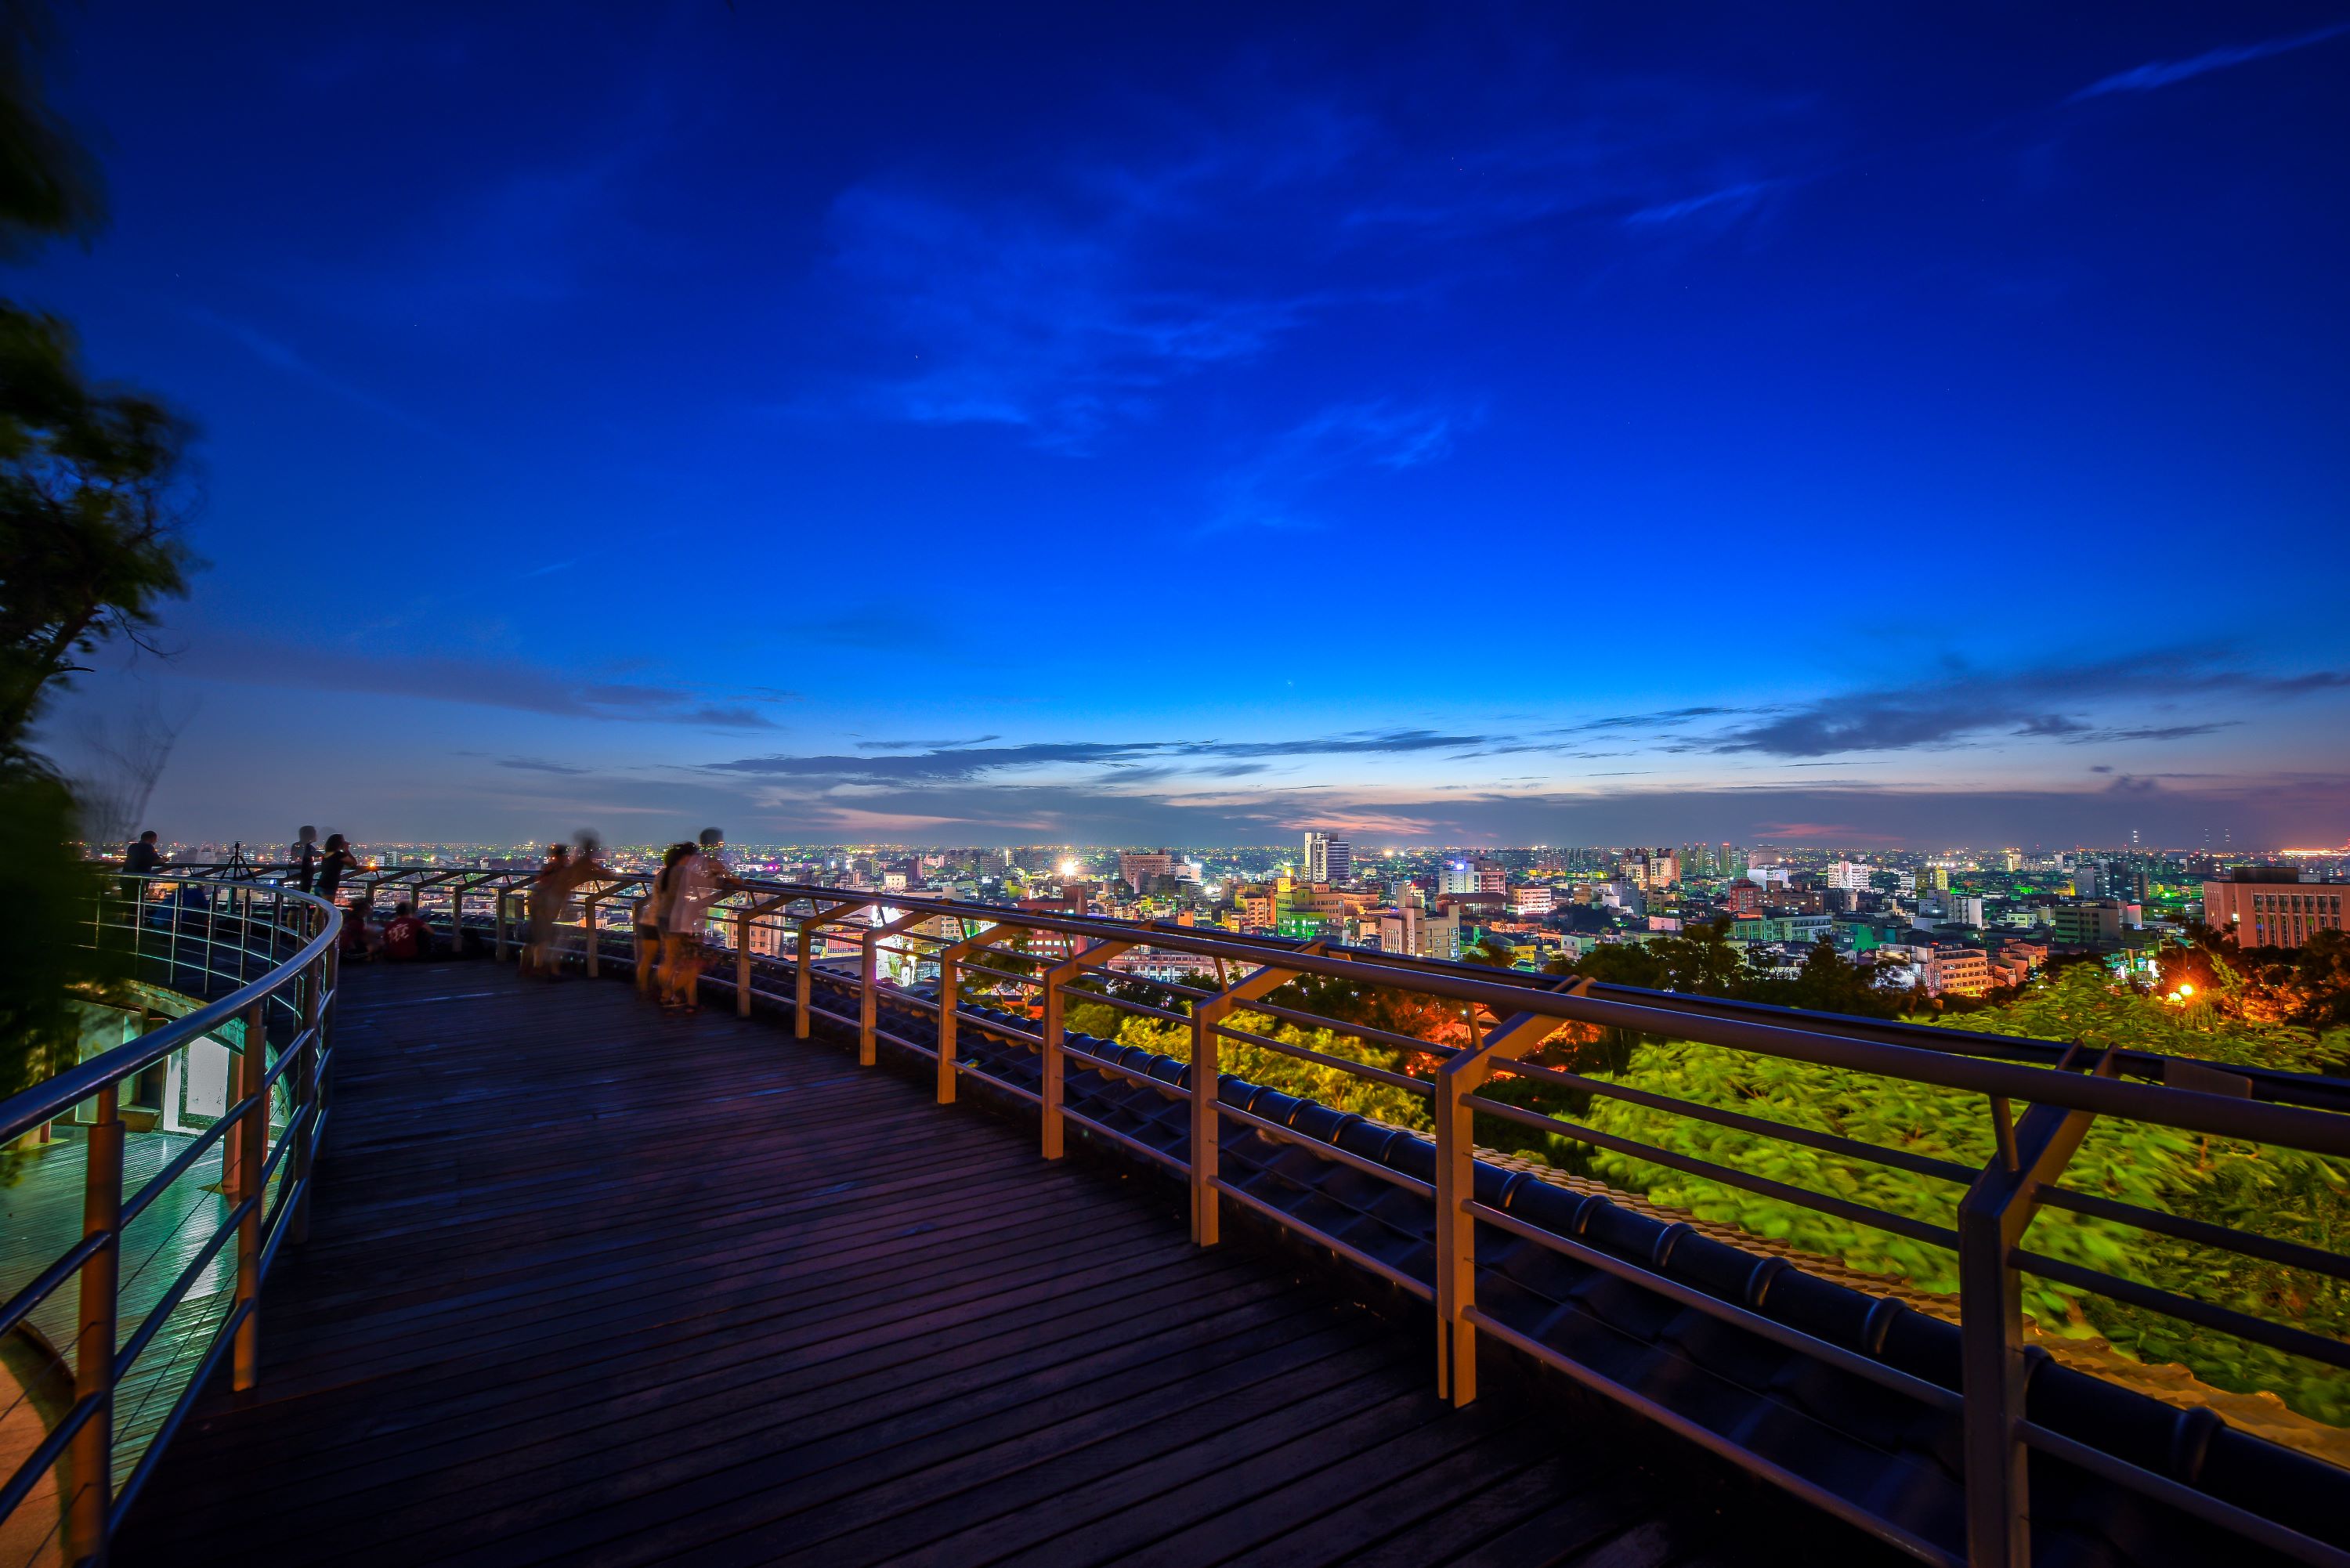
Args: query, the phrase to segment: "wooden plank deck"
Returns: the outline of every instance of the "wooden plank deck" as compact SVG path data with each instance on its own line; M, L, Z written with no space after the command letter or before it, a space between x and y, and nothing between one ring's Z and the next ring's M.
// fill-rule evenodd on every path
M938 1108L918 1087L758 1020L668 1018L614 982L528 983L485 961L351 971L347 976L336 1114L308 1245L289 1254L265 1295L263 1386L243 1401L214 1388L165 1460L116 1552L119 1563L647 1563L691 1555L698 1563L1517 1563L1649 1564L1758 1556L1751 1537L1722 1552L1709 1512L1562 1419L1493 1400L1454 1412L1432 1396L1428 1345L1247 1246L1191 1247L1173 1189L1084 1162L1045 1163L1021 1130L977 1111Z

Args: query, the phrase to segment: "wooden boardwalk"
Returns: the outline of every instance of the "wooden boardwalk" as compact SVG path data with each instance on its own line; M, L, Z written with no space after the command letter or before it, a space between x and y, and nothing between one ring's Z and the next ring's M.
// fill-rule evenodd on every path
M215 1387L180 1437L118 1548L120 1564L312 1563L985 1563L1660 1564L1715 1557L1712 1517L1570 1423L1494 1399L1456 1413L1433 1397L1427 1344L1293 1273L1277 1252L1190 1246L1174 1189L1080 1160L1047 1164L1019 1128L972 1109L941 1109L918 1087L759 1020L670 1019L611 981L531 985L484 961L348 974L335 1116L308 1246L290 1252L265 1295L263 1386L242 1402ZM1756 1561L1751 1534L1721 1560Z

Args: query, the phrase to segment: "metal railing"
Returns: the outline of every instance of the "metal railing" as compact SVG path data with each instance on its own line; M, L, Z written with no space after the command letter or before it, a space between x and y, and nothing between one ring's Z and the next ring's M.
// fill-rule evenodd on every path
M2350 1554L2328 1541L2028 1418L2022 1282L2027 1273L2328 1366L2350 1370L2350 1343L2025 1248L2035 1216L2054 1209L2339 1280L2350 1278L2350 1257L2278 1237L2186 1218L2061 1184L2069 1161L2100 1116L2340 1159L2350 1153L2350 1081L2123 1051L1798 1012L1195 927L1123 921L858 890L748 880L712 907L704 933L727 957L705 979L732 991L743 1016L760 1000L790 1011L801 1039L817 1018L855 1034L864 1064L884 1042L931 1060L940 1104L975 1069L958 1054L957 1030L976 1028L1038 1053L1038 1088L991 1082L1038 1107L1043 1157L1061 1158L1070 1125L1175 1172L1189 1185L1191 1236L1215 1245L1227 1199L1314 1241L1434 1306L1437 1386L1458 1405L1476 1398L1478 1340L1488 1334L1929 1562L2018 1568L2031 1557L2027 1455L2035 1450L2299 1562L2350 1565ZM1814 1357L1961 1421L1965 1510L1962 1554L1787 1469L1569 1357L1478 1305L1479 1226L1624 1278L1721 1322ZM1948 1250L1956 1258L1960 1365L1953 1388L1759 1311L1518 1216L1477 1196L1475 1126L1481 1116ZM1973 1099L1993 1155L1980 1166L1921 1155L1527 1060L1569 1026L1598 1026L1933 1087ZM1434 1204L1433 1279L1382 1260L1226 1180L1218 1165L1227 1124L1349 1166ZM1436 1156L1427 1178L1363 1157L1225 1099L1219 1057L1235 1042L1427 1100ZM1956 1203L1946 1225L1677 1150L1493 1096L1509 1079L1569 1106L1601 1099L1947 1185ZM372 902L386 885L440 904L453 939L473 936L504 956L518 941L529 874L386 867L355 876L348 890ZM1282 1003L1274 995L1300 979L1432 998L1461 1009L1466 1038L1454 1044L1407 1035ZM1064 1092L1072 1068L1125 1079L1189 1103L1189 1149L1176 1155L1077 1111ZM1100 1005L1186 1032L1190 1068L1175 1081L1067 1037L1071 1002ZM564 929L590 975L625 942L648 877L604 874L564 897ZM1139 947L1181 955L1205 982L1155 981L1150 1002L1107 989L1110 961ZM1304 1028L1433 1060L1425 1076L1353 1059L1294 1037ZM884 981L883 954L936 979L932 992ZM931 1021L930 1043L882 1024L883 1004ZM972 1004L1008 997L1025 1018L1016 1024Z
M259 1290L284 1244L306 1235L314 1161L328 1121L340 915L326 902L262 880L224 880L186 872L151 877L110 876L91 900L85 943L118 959L124 981L143 981L187 1002L185 1013L165 1019L149 1009L152 995L88 999L128 1003L148 1026L136 1039L88 1059L0 1104L0 1142L9 1143L72 1121L85 1147L82 1236L0 1306L0 1334L15 1330L69 1281L78 1287L78 1328L72 1342L73 1403L0 1489L0 1521L12 1521L46 1479L61 1473L59 1506L65 1562L98 1562L206 1382L225 1358L236 1390L253 1387L258 1374ZM237 1071L225 1109L132 1192L125 1192L125 1085L195 1042L230 1044ZM131 1225L217 1147L226 1212L136 1324L121 1324L123 1238ZM161 1419L134 1453L120 1448L118 1391L158 1343L214 1261L233 1245L234 1280L228 1308Z

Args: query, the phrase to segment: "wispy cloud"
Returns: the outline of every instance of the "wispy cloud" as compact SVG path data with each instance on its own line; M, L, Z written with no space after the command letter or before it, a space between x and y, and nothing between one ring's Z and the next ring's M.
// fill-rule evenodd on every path
M1712 737L1704 749L1794 758L1944 746L1994 733L2068 742L2172 741L2210 733L2233 721L2149 726L2100 726L2064 708L2222 697L2237 701L2276 701L2350 688L2350 671L2319 670L2290 675L2262 673L2228 661L2213 650L2163 649L2137 656L2001 673L1955 667L1942 679L1903 687L1861 691L1819 699Z
M1731 221L1755 211L1773 191L1788 182L1781 180L1742 181L1687 198L1639 207L1626 215L1624 222L1633 227L1661 225L1700 215L1718 221Z
M1370 470L1394 474L1441 461L1451 454L1460 435L1479 424L1482 412L1475 407L1406 406L1383 400L1328 406L1276 438L1256 455L1227 471L1217 483L1212 511L1197 531L1202 535L1246 527L1291 530L1318 527L1322 522L1313 510L1315 491L1341 475Z
M1179 740L1136 742L1045 742L1001 746L972 745L902 751L899 742L862 742L875 755L764 755L707 763L706 772L844 784L897 784L961 782L1045 768L1101 769L1107 784L1164 778L1176 772L1229 776L1262 772L1261 760L1291 757L1403 754L1453 750L1482 742L1491 737L1415 729L1397 729L1276 741Z
M419 432L432 435L441 433L423 420L353 383L325 371L290 346L255 327L199 306L189 307L189 316L198 323L230 338L257 358L275 369Z
M2075 92L2067 101L2076 102L2113 93L2150 91L2193 78L2314 46L2350 34L2350 23L2341 23L2314 30L2243 46L2221 47L2182 60L2150 62L2103 78Z
M729 696L686 687L594 680L503 656L449 657L390 655L211 632L192 641L175 661L175 669L193 677L268 687L408 697L557 716L657 723L723 731L770 731L778 727L755 707Z
M498 761L494 765L505 769L571 776L583 776L588 774L591 770L536 759L510 758Z

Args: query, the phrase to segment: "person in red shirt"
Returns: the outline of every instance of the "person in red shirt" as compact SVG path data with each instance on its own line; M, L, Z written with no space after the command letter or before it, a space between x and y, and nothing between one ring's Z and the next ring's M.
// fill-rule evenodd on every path
M383 956L390 961L409 961L430 957L432 940L429 926L414 913L411 904L402 902L397 906L394 918L384 929L381 940Z

